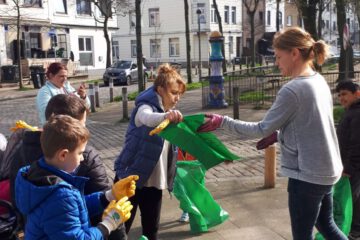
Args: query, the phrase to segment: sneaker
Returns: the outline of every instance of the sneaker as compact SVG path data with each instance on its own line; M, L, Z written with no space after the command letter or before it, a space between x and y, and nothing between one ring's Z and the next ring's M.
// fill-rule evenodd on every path
M179 222L185 223L189 222L189 214L187 212L183 212L179 220Z

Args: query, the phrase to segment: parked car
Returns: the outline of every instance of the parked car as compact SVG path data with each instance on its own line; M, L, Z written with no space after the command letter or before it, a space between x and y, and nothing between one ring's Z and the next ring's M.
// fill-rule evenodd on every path
M106 69L103 75L103 80L105 85L108 86L109 84L110 79L113 79L114 85L121 84L123 84L130 85L130 84L138 81L138 72L137 65L135 60L120 60L113 63L112 66ZM145 83L147 81L148 77L145 66L143 66L144 76Z
M151 65L148 65L146 70L145 70L148 78L149 77L151 76L154 80L156 78L157 70L157 68L152 68ZM182 64L177 62L167 62L179 72L177 73L180 73L182 66Z

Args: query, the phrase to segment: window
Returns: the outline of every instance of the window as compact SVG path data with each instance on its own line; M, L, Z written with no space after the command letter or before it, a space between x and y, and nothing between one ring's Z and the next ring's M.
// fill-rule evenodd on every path
M323 20L321 20L321 28L324 29L325 27L325 21Z
M82 66L93 65L93 63L92 38L90 37L79 37L78 41L79 47L79 53L80 65Z
M160 26L159 9L160 8L150 8L149 11L149 27L158 27Z
M263 23L263 12L261 11L259 11L259 19L261 23L262 25Z
M329 2L326 6L326 11L328 11L329 13L330 9L330 4Z
M91 5L90 0L76 0L76 2L77 14L82 15L91 15Z
M119 59L119 41L116 41L112 40L112 54L113 62Z
M137 58L137 47L136 40L131 40L131 57L135 58L136 56Z
M135 12L131 11L129 13L129 22L130 26L129 27L131 31L134 31L136 26L136 17Z
M150 57L154 58L158 58L161 57L160 50L160 39L150 39Z
M30 33L30 48L35 48L37 49L41 47L40 44L40 39L41 37L39 33Z
M279 25L282 26L283 18L282 20L283 16L282 18L283 15L281 11L279 11L278 14Z
M172 57L176 57L180 55L180 43L179 38L169 38L169 56Z
M225 6L224 9L224 21L225 23L229 23L229 6Z
M66 0L58 0L54 2L55 6L55 11L56 13L60 13L67 14L67 9Z
M246 38L246 47L249 48L250 48L251 44L251 38Z
M218 23L216 14L215 10L214 5L211 5L211 23L217 23L217 21Z
M196 11L198 10L202 11L201 12L199 16L196 16L200 18L198 19L200 22L201 23L206 23L205 8L205 3L197 3L197 9L195 10L195 14L197 14Z
M328 25L330 25L329 20L326 20L326 29L329 29L330 26Z
M334 20L333 25L333 31L336 31L337 27L336 26L336 22Z
M231 15L231 20L232 24L236 24L236 7L232 7L231 10L232 8Z
M42 7L42 1L40 0L24 0L24 4L25 6L38 7Z
M267 11L267 25L271 25L271 12L269 11Z
M292 16L290 15L291 16L287 16L287 26L292 26Z
M57 38L58 44L58 48L57 52L59 52L59 55L57 54L58 57L66 58L68 57L67 48L67 41L66 34L58 34Z

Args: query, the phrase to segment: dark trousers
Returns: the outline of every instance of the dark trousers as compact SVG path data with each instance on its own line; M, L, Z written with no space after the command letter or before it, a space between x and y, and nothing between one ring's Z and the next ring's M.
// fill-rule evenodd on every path
M130 219L125 223L126 229L126 233L129 232L137 211L137 207L139 207L141 215L142 233L145 236L150 240L157 240L157 236L159 225L162 200L162 190L152 187L143 187L142 189L136 188L135 195L129 199L133 206Z
M313 227L315 226L325 239L330 240L346 240L347 238L338 228L334 221L333 212L332 185L319 185L289 178L288 187L288 193L289 209L291 221L293 240L312 240Z
M349 178L352 192L353 208L353 213L352 224L350 234L351 235L360 239L360 173L356 174L354 174Z

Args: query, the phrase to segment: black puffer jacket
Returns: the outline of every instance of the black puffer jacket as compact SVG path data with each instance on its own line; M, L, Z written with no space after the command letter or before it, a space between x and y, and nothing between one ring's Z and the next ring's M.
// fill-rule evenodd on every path
M344 168L344 172L350 175L359 174L360 172L360 100L352 104L345 112L337 128L337 135L338 137L341 156Z
M86 182L84 190L85 195L95 192L107 190L111 186L106 173L105 167L103 163L100 158L99 153L92 147L87 145L83 154L84 160L80 164L79 168L76 175L81 176L88 177L89 181ZM15 203L14 185L17 173L20 168L24 166L29 165L38 160L42 156L42 152L41 148L40 139L41 131L27 131L24 136L22 141L23 141L19 148L16 152L10 166L10 185L11 195L13 203ZM96 224L101 219L101 215L91 219L93 224Z

